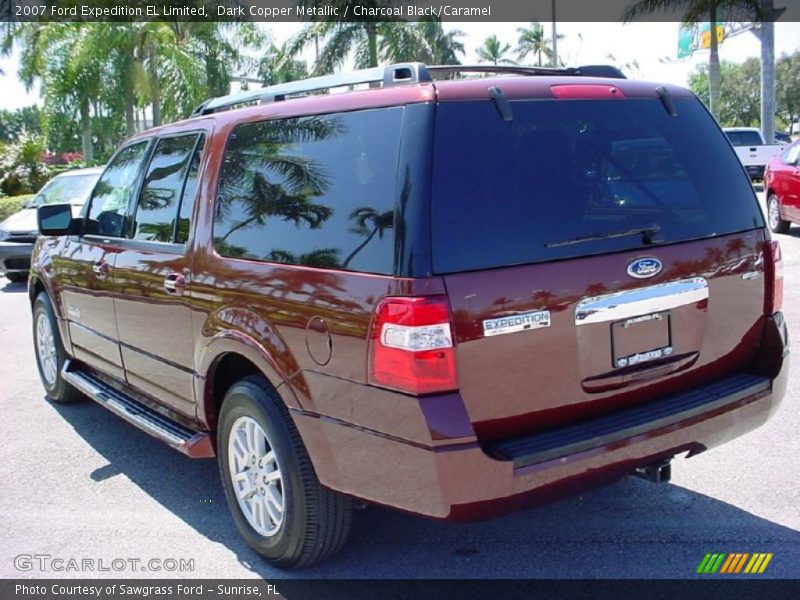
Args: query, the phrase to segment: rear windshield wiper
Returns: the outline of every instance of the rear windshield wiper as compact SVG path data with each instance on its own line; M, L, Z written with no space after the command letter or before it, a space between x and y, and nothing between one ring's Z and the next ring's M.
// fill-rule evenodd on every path
M664 240L656 235L661 229L660 225L655 224L616 232L601 233L555 242L549 242L545 244L545 248L552 248L564 246L599 240L626 237L634 235L642 235L642 244L647 245L658 243Z

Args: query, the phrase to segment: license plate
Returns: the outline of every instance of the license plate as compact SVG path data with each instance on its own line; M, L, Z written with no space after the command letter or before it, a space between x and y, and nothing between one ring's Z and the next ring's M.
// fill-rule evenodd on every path
M611 325L612 359L614 368L625 368L667 357L673 353L671 338L671 330L670 315L668 311L638 316L622 321L616 322Z

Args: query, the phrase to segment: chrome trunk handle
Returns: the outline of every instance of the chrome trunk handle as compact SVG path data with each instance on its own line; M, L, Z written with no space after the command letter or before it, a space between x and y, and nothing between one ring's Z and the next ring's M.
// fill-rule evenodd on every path
M586 298L579 301L575 314L575 326L597 323L615 321L641 315L655 313L699 302L708 299L708 285L705 278L697 277Z

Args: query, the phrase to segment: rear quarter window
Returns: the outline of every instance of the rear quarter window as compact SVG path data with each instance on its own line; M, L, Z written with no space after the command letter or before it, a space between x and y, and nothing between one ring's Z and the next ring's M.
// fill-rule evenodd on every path
M237 126L228 138L215 205L214 240L217 252L223 256L316 267L389 274L393 271L396 174L403 107L247 123Z
M435 130L431 219L434 272L445 273L554 260L641 248L647 243L644 235L616 235L641 228L658 228L657 243L672 243L716 236L764 226L755 196L736 156L711 117L696 99L676 99L677 117L670 116L658 99L628 99L624 100L537 100L512 102L513 120L503 122L492 102L451 102L438 105Z

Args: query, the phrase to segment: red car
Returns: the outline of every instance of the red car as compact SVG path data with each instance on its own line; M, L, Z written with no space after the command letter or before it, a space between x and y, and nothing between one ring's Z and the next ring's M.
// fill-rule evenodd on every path
M800 139L785 148L783 152L770 160L765 171L764 181L767 198L768 222L772 231L778 233L785 233L789 230L791 223L800 223Z
M29 284L39 371L48 398L65 404L86 395L191 458L217 458L232 517L248 544L274 564L287 568L308 565L335 552L346 539L356 499L448 521L476 519L541 502L637 473L655 481L668 480L670 459L696 455L764 424L784 395L788 367L780 250L767 228L750 182L730 144L698 98L682 88L621 79L612 68L544 69L513 67L438 67L406 64L292 83L208 101L188 120L144 132L125 142L103 173L81 218L72 218L69 206L39 208L42 238L36 245ZM452 71L500 71L501 77L433 80ZM322 95L319 90L358 84L368 89Z

